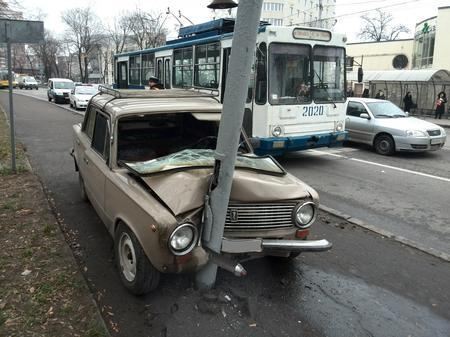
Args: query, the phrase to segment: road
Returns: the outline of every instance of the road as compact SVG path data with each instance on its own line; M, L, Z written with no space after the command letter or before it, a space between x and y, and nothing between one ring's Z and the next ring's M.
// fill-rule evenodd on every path
M77 179L69 152L71 145L71 125L81 121L81 116L50 103L14 94L18 139L25 144L33 166L53 200L71 246L113 336L377 336L437 336L448 337L450 329L450 293L447 288L450 277L450 263L322 213L313 229L315 238L323 237L335 243L332 251L320 254L304 254L290 264L264 259L244 263L249 274L246 278L238 279L226 272L219 272L216 291L205 295L194 290L192 276L166 275L157 291L139 299L127 293L121 285L113 260L112 241L90 205L80 200ZM321 192L322 201L334 207L330 202L339 189L360 195L359 201L372 198L373 188L384 185L393 190L400 171L387 171L388 184L377 180L378 171L369 174L373 167L350 159L309 153L295 155L283 161L290 171L300 176ZM365 149L357 148L345 153L348 157L374 160L373 154ZM7 93L0 93L0 104L7 108ZM340 189L342 177L348 185L352 175L356 181L349 186ZM364 193L364 179L368 179L368 190ZM403 155L391 160L407 161ZM368 171L366 176L355 174L362 170ZM338 177L329 181L329 188L323 180ZM415 155L410 161L420 161ZM358 202L362 209L366 203ZM226 300L224 295L228 295L231 301Z

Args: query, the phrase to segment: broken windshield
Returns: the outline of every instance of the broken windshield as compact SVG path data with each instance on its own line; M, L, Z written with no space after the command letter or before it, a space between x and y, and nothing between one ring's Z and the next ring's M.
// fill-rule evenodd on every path
M175 170L185 170L199 168L210 168L214 167L215 160L214 155L214 150L206 149L187 149L160 158L139 162L121 162L126 166L135 172L140 175L148 175ZM260 171L269 174L284 175L285 171L280 167L272 157L259 157L253 154L238 154L236 161L236 169L244 169Z

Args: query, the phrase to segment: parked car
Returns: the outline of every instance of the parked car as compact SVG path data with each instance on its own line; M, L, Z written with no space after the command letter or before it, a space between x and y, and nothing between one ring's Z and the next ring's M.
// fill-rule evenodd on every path
M346 124L345 127L348 132L348 140L373 146L376 152L383 155L391 155L398 151L431 151L440 149L444 146L446 139L446 134L444 129L437 125L417 118L411 117L397 106L389 101L376 99L352 97L348 99Z
M71 79L57 78L50 78L48 81L48 87L47 94L49 103L53 99L55 103L64 103L69 102L69 95L71 91L74 87L74 83Z
M34 77L30 76L22 76L18 78L18 85L19 89L34 89L38 90L38 83Z
M80 109L78 108L84 109L86 108L90 99L98 92L97 88L91 85L84 85L80 86L76 86L72 89L70 94L69 96L70 106L74 108L75 109Z
M201 237L211 220L211 213L207 197L214 177L214 153L222 105L213 97L191 91L177 90L143 91L117 90L100 87L100 93L90 100L83 123L74 125L74 148L72 153L79 176L81 198L89 200L113 237L116 260L123 285L135 294L142 294L156 288L161 273L180 273L197 271L211 259L222 267L242 276L245 270L235 261L268 255L291 258L303 251L326 251L332 246L327 240L306 240L317 214L319 198L315 190L287 172L270 156L259 157L254 154L246 136L242 132L220 255L210 254L202 245Z

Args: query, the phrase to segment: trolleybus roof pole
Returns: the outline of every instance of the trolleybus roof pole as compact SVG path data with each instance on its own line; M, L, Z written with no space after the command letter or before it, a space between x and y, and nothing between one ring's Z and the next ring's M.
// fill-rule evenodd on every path
M211 190L209 203L212 215L212 221L205 221L202 240L204 245L214 255L220 254L226 215L229 200L243 117L251 67L253 60L262 5L262 0L240 0L238 9L232 45L232 51L227 79L223 106L215 156L216 161L215 176L216 183ZM196 277L197 286L201 289L207 289L214 286L217 272L217 265L210 259L207 265L199 271Z

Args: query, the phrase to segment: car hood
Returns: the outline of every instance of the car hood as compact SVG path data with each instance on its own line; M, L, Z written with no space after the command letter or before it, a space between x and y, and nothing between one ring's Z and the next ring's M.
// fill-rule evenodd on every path
M400 118L376 118L378 126L383 126L389 128L394 128L400 130L421 130L425 131L428 130L439 129L439 126L433 123L429 122L413 117L404 117Z
M211 169L194 169L178 172L169 172L162 174L141 177L145 183L166 205L173 213L176 216L196 208L203 206L205 195L207 194L213 170ZM289 174L281 176L275 176L256 172L237 169L234 174L230 198L230 200L244 202L265 202L283 200L293 200L310 197L318 203L318 196L316 191L306 184Z
M54 89L54 92L57 93L70 93L71 91L71 89Z
M76 99L83 100L89 100L91 99L93 95L91 94L77 94L73 95Z

